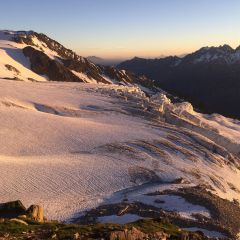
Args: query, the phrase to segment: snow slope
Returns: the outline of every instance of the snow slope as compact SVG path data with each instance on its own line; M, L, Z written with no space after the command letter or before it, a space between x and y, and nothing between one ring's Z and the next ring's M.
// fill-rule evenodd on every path
M11 32L8 32L0 31L0 78L7 78L12 79L16 78L20 80L28 81L32 79L36 81L46 81L47 79L46 77L38 75L32 71L31 72L30 64L29 60L25 57L22 51L23 48L27 46L28 45L23 44L19 44L12 41L11 40L12 36ZM9 65L15 68L17 70L9 70L5 65Z
M204 183L212 187L211 191L226 199L240 199L240 172L237 167L237 157L232 153L233 162L224 153L224 144L213 149L209 148L213 142L193 129L185 128L164 119L167 112L154 101L145 97L144 93L138 88L125 86L51 82L21 82L0 79L0 169L0 202L21 199L26 206L34 203L43 205L48 219L68 220L77 215L106 201L121 201L121 197L115 198L115 192L129 188L137 187L143 183L159 180L168 183L182 177L195 185ZM202 116L195 114L204 121L214 122L219 130L227 138L229 133L239 144L239 122L224 118L220 116L215 120L216 116ZM192 213L197 211L208 213L200 206L193 206L185 201L164 196L170 201L162 207L171 210L176 209L176 201L180 201L178 211L188 218ZM160 188L164 185L156 185L143 190L143 194ZM154 110L148 111L149 106L157 106L158 111ZM177 115L177 106L173 105L173 109ZM140 195L139 200L148 201ZM166 188L171 188L172 184L166 184Z

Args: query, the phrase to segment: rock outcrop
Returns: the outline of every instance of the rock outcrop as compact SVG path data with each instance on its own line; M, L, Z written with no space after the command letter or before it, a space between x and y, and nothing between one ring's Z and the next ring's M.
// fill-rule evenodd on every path
M27 214L29 218L33 219L35 221L42 222L44 221L44 217L43 208L41 206L37 205L31 205L27 210Z
M22 31L18 32L5 32L5 34L11 34L11 40L26 46L23 50L25 56L29 57L31 65L31 70L36 73L43 76L47 76L48 80L55 81L82 82L88 82L110 84L114 83L117 84L129 85L136 84L143 86L148 91L158 91L154 86L154 81L149 79L144 76L139 76L131 72L117 69L118 68L97 65L85 58L66 48L56 41L43 34L32 31Z
M20 222L23 220L30 219L39 222L44 222L45 218L44 217L44 212L42 207L38 205L31 205L27 210L24 206L20 200L16 200L18 201L14 201L0 204L0 218L3 219L10 219L10 221L16 221L16 218Z
M41 51L35 49L35 48L28 46L23 49L23 52L26 57L28 57L31 63L31 70L40 75L45 75L52 81L57 81L76 82L82 82L84 81L75 75L67 68L62 64L55 60L50 59L46 54Z
M171 235L166 233L162 231L153 233L144 233L136 228L134 227L131 228L133 229L126 229L119 231L114 231L109 234L108 240L166 240L170 239L183 240L199 240L208 239L206 236L205 238L201 232L197 233L183 232L177 236Z
M0 204L0 218L15 218L21 215L25 214L26 210L26 209L22 203L21 201L17 200L18 201L13 201Z

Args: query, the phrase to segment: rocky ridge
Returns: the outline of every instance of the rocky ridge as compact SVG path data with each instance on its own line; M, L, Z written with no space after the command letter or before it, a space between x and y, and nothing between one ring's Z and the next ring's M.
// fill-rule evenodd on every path
M47 76L48 80L55 81L84 82L93 82L111 84L111 83L128 85L135 84L152 89L154 89L154 82L143 76L138 76L131 72L118 70L119 69L109 66L98 66L91 62L86 58L80 56L71 50L66 48L56 41L43 34L32 31L8 32L6 30L5 34L11 36L10 40L19 44L24 45L23 52L24 55L29 58L31 65L31 70L38 74Z

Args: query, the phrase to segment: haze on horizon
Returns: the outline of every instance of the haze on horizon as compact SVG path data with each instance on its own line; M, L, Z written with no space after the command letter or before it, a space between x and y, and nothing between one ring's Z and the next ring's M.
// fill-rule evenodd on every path
M203 0L199 1L187 0L123 0L119 1L107 0L50 0L33 1L25 0L10 0L1 2L1 29L20 30L32 30L44 33L68 47L74 50L82 56L96 56L104 58L120 59L129 58L136 56L149 58L158 57L165 55L179 55L194 51L204 46L216 46L227 44L235 48L240 44L240 18L239 14L240 4L240 0Z

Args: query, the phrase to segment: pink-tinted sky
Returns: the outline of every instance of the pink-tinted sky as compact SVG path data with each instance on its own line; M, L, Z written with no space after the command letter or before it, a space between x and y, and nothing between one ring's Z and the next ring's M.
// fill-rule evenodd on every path
M108 58L129 58L134 56L147 57L158 57L162 55L172 55L186 53L193 51L203 46L215 46L223 44L228 44L236 48L240 43L240 0L234 0L120 0L33 0L10 0L1 2L1 23L0 28L4 29L23 30L33 30L45 33L68 47L73 49L83 56L93 55Z

